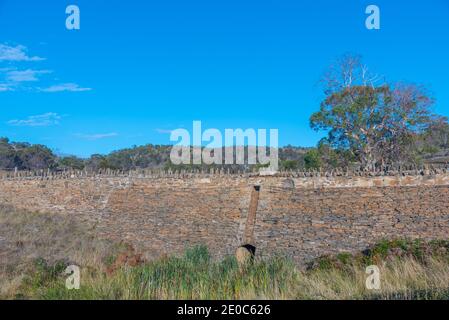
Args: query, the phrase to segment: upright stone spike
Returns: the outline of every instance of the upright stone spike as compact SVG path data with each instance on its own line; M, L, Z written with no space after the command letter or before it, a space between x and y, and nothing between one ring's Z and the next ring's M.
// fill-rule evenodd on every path
M244 271L251 263L254 259L256 248L255 244L254 231L260 190L260 186L256 184L253 188L251 195L250 205L245 226L245 229L243 237L243 244L237 249L235 254L239 267L240 271Z

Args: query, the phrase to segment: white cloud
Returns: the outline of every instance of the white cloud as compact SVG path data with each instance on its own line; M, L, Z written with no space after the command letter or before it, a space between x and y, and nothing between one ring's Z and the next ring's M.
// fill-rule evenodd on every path
M0 44L0 61L38 61L45 60L45 59L40 57L34 56L32 57L28 56L26 47L22 45L18 45L14 47L4 44Z
M41 89L41 91L46 92L65 92L63 91L72 92L80 92L93 90L91 88L87 88L81 87L77 84L73 83L63 83L65 84L60 84L51 86L47 88Z
M108 133L90 134L76 134L77 137L88 140L97 140L106 138L110 138L118 136L118 134L114 132L112 133Z
M51 73L51 71L47 70L38 70L26 69L28 70L18 71L9 71L6 73L6 77L8 81L15 82L37 81L38 81L38 75Z
M47 113L39 115L30 116L25 119L17 119L8 121L9 126L10 125L17 126L31 126L29 127L48 126L55 125L59 124L59 120L61 119L61 116L56 113L50 112Z
M11 90L10 86L6 84L0 84L0 92L4 92L9 91Z
M23 62L29 62L45 60L46 59L36 56L28 56L27 47L20 45L12 46L4 43L0 43L0 62L10 62L11 66L6 68L0 68L0 92L28 90L42 92L83 92L93 90L87 87L82 87L75 83L64 83L52 85L45 88L34 86L29 86L21 83L26 82L36 82L40 80L39 75L46 74L53 72L48 70L37 70L31 69L21 70L17 67Z

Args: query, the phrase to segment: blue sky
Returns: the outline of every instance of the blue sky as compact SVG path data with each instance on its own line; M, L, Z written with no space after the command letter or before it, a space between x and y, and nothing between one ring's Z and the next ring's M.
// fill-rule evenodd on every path
M434 111L449 116L449 2L444 0L408 1L403 0L277 1L256 0L192 1L92 0L46 1L0 0L0 136L6 136L13 140L44 144L61 153L84 156L147 143L170 144L168 130L184 127L191 130L192 120L201 120L204 128L279 128L279 144L313 146L323 136L309 129L308 121L310 114L318 109L322 94L318 81L326 67L342 54L350 52L361 54L371 70L384 75L391 81L405 81L427 85L437 100ZM81 11L81 30L70 31L65 28L65 7L70 4L77 4ZM371 3L381 8L381 30L375 31L365 29L365 8Z

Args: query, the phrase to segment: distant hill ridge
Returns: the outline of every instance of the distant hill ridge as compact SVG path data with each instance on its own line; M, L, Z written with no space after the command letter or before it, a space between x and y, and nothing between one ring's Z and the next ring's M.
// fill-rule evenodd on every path
M95 172L106 169L128 171L142 169L160 169L175 171L185 170L189 171L196 170L206 171L223 169L235 172L242 171L246 172L259 171L260 165L251 165L247 163L247 145L245 149L245 165L173 165L170 160L171 145L155 145L151 144L118 150L105 155L95 154L85 159L74 156L59 156L49 148L43 145L35 145L24 142L11 142L6 138L0 138L0 170L8 171L15 170L48 170L54 171L75 170L85 170ZM356 169L359 165L342 152L333 150L326 146L320 146L316 148L289 146L279 148L279 168L283 171L295 170L293 171L320 169L329 171L336 168L344 168L348 167ZM419 167L426 164L443 165L449 163L449 148L433 148L426 146L426 150L417 156L416 162L397 164L397 166L410 166ZM230 147L223 148L223 155Z

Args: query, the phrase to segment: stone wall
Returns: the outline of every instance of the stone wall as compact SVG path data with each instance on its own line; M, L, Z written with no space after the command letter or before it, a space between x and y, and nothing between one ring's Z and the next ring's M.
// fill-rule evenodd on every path
M23 174L7 175L0 179L0 203L29 211L39 211L75 215L93 225L101 236L115 240L121 240L132 243L150 259L168 253L180 253L184 248L197 244L206 244L217 257L233 253L242 242L251 194L255 185L261 185L254 234L258 255L266 256L279 253L287 254L300 263L324 254L360 250L381 239L403 237L433 239L449 238L449 174L445 172L390 176L375 175L369 176L351 175L307 176L291 173L264 177L249 174L219 175L215 174L125 175L84 175L80 174L31 176Z

